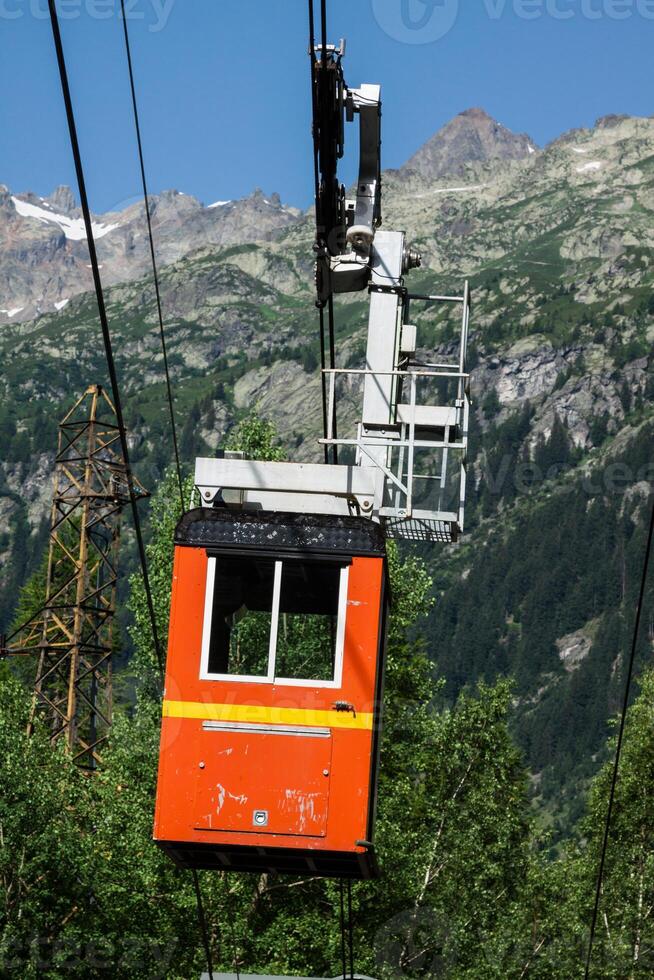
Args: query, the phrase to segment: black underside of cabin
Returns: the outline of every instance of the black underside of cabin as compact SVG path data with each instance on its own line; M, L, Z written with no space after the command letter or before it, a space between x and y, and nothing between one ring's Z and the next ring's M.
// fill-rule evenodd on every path
M375 878L380 875L374 848L370 847L364 853L338 852L309 849L232 845L159 841L159 845L171 858L178 867L195 869L261 873L265 872L322 877L347 878L358 880Z

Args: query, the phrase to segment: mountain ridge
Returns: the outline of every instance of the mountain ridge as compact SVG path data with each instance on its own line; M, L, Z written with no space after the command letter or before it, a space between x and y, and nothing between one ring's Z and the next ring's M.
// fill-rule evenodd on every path
M0 325L29 321L36 316L63 308L73 297L92 289L81 212L70 187L59 186L46 198L30 192L12 194L7 186L0 184ZM166 190L150 198L158 261L162 268L199 248L275 240L295 224L302 225L309 212L284 204L276 193L267 196L258 188L245 198L203 204L197 197L175 190ZM399 170L385 172L406 181L433 182L448 177L463 178L486 170L499 160L510 166L530 161L544 153L527 134L515 134L479 107L472 107L460 113L434 133ZM108 286L136 279L148 273L150 258L144 231L145 217L141 199L93 216L99 257L103 267L103 279ZM550 143L544 150L601 132L608 132L637 117L614 115L600 117L592 129L571 130ZM464 234L468 227L465 220L451 226Z
M4 185L0 185L0 323L28 321L39 315L62 307L74 296L93 289L82 216L70 187L60 186L48 197L41 197L30 192L13 195ZM190 195L172 190L150 197L150 205L159 263L166 265L203 246L235 245L254 240L270 241L301 216L299 210L283 204L277 194L266 195L258 188L250 196L234 201L222 201L206 206ZM150 257L145 230L145 210L141 199L120 209L92 216L99 260L103 268L103 279L107 286L127 281L148 273Z

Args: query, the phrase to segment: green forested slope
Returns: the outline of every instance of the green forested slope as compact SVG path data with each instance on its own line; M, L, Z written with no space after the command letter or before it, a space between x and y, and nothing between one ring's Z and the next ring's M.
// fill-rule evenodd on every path
M542 812L556 815L564 832L580 810L580 788L601 760L609 714L615 707L633 602L648 476L641 468L652 459L652 342L654 338L654 120L621 119L569 134L528 160L472 166L455 180L426 181L414 173L389 173L385 179L385 226L404 228L423 250L424 267L411 276L412 289L452 292L470 275L474 304L471 361L475 416L471 438L468 528L460 550L427 555L438 601L422 634L436 670L447 682L441 697L451 699L477 677L513 676L517 682L510 722L522 748ZM312 293L311 220L292 225L278 241L199 250L163 270L161 282L183 457L188 468L196 452L211 453L251 407L273 419L293 459L319 459L315 438L320 426L317 334ZM1 329L0 343L0 630L11 621L20 584L37 564L43 543L57 418L88 383L106 380L94 304L89 295L73 298L62 312ZM107 298L137 473L148 488L155 491L172 456L151 282L145 279L108 289ZM337 303L339 363L361 364L367 312L366 296ZM451 353L457 319L413 306L424 355ZM124 537L123 569L134 567L130 534Z
M424 643L408 637L430 606L430 579L423 564L414 557L403 560L391 548L390 569L394 598L390 635L377 836L382 878L354 888L354 944L356 969L381 979L446 977L450 980L566 980L579 974L584 964L610 775L608 765L595 777L580 830L554 860L545 854L527 804L527 775L508 729L511 688L505 682L460 694L452 708L435 708L443 687L434 677ZM157 673L141 578L135 574L130 589L137 704L119 709L101 771L91 778L74 767L64 753L52 747L40 726L30 739L24 733L30 693L0 668L0 970L1 974L51 978L112 976L185 980L204 968L191 876L178 870L150 841L160 713ZM339 885L331 881L209 872L200 874L215 969L244 972L335 975L340 968ZM654 866L651 859L654 836L654 676L650 670L629 716L612 839L606 864L601 915L590 976L595 980L650 977L654 963ZM172 534L178 508L175 480L171 472L158 491L148 556L154 574L155 606L162 637L166 632L172 565Z
M484 494L476 511L480 523L460 552L435 563L439 597L430 618L429 634L438 673L446 679L448 697L480 679L510 676L516 681L512 728L533 774L536 795L560 816L559 832L568 832L581 809L583 784L602 757L609 717L617 711L623 691L625 655L630 647L649 519L654 423L642 420L624 446L611 445L597 458L574 465L560 454L552 472L559 474L533 490L526 479L523 494L512 495L491 518L483 518ZM653 584L646 593L646 624L638 646L638 670L649 662L652 648ZM541 459L550 447L546 443L539 451Z

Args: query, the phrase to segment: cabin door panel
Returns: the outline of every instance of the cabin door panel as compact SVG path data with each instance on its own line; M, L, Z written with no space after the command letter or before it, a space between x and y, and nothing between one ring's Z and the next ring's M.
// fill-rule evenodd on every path
M219 723L204 722L201 753L197 768L195 807L195 829L227 832L322 837L327 833L332 753L332 736L328 729L306 729L276 726L230 726Z

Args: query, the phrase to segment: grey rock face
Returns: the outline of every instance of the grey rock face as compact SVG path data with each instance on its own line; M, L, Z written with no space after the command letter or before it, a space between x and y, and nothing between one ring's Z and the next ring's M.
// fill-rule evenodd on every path
M69 215L73 213L77 207L76 201L71 188L61 185L49 197L44 200L48 204L57 212Z
M70 298L93 288L81 212L69 187L59 187L46 199L30 193L15 195L0 185L0 324L22 322L64 306ZM282 203L278 195L266 196L258 189L250 197L205 206L194 197L174 191L166 191L150 200L154 236L160 266L168 265L201 248L274 240L283 231L298 221L301 212ZM97 250L102 267L103 281L107 286L136 279L149 273L150 259L143 202L139 202L93 218Z
M590 652L592 645L592 635L588 635L593 631L587 627L560 638L557 642L557 646L559 658L567 672L571 673L578 669Z

